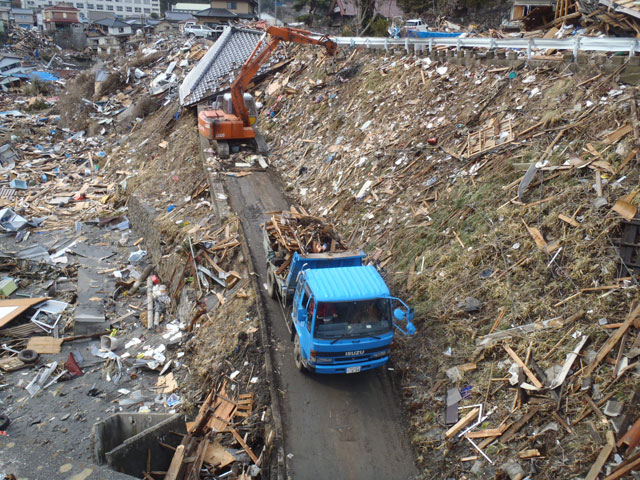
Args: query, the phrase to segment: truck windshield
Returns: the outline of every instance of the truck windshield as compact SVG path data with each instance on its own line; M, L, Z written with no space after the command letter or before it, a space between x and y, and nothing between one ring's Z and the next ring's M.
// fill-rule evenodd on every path
M318 338L332 339L339 338L352 338L378 335L390 331L392 327L391 320L390 302L386 299L369 300L342 302L319 302L316 308L315 335Z

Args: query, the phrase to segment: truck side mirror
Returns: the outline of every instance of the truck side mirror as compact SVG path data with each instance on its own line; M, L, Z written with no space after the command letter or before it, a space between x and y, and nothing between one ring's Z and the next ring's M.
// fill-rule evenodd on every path
M407 322L406 331L405 333L400 327L396 326L401 331L406 334L410 336L414 335L416 333L416 329L412 322L414 318L414 309L410 307L406 312L400 308L395 308L393 313L395 318L400 321L404 320Z
M416 329L414 325L410 322L408 322L407 325L407 331L410 336L412 336L416 333Z
M411 306L406 313L406 319L409 324L411 324L414 318L414 310Z

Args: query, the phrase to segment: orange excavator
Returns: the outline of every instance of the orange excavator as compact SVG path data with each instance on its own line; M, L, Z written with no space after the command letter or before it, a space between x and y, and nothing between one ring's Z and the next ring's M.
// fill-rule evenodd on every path
M215 110L202 110L198 116L198 128L201 135L210 140L215 141L218 154L221 158L229 157L229 142L254 142L261 153L267 151L266 143L253 126L257 119L257 110L253 96L245 92L247 87L259 69L275 50L281 41L324 46L328 55L334 56L337 52L337 44L326 36L314 39L311 32L294 28L270 26L266 29L266 33L271 37L264 47L265 39L260 41L241 69L239 74L231 85L231 93L217 97Z

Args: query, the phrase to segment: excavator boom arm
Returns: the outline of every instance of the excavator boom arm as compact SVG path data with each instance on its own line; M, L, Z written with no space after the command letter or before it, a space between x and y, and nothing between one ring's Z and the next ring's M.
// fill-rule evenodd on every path
M319 45L324 46L328 54L332 56L337 53L337 44L326 36L315 38L311 36L311 32L303 30L287 27L269 26L265 32L272 37L261 51L264 39L260 41L241 69L240 73L234 81L231 87L231 91L233 107L236 114L242 121L245 126L250 126L248 111L244 102L244 93L247 87L259 69L275 50L281 41L305 44Z

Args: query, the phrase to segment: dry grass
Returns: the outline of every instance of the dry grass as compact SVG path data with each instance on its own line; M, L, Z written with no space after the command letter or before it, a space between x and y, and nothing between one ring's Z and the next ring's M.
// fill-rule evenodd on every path
M161 52L157 52L146 56L142 55L142 53L138 53L128 64L130 68L143 68L149 65L162 58L164 58L164 54Z
M72 80L69 85L60 96L57 107L60 113L62 126L69 128L75 128L79 130L87 128L89 120L87 107L82 100L92 98L94 91L94 76L87 72L83 72Z
M502 189L522 176L510 164L535 162L557 134L560 126L572 124L584 114L587 99L595 103L616 84L593 92L574 86L594 72L568 79L551 72L538 73L535 86L520 83L520 77L494 99L474 125L487 125L489 119L512 116L516 132L543 121L526 141L474 162L484 166L472 180L459 172L468 167L434 149L421 147L429 137L439 137L439 144L455 150L466 141L466 126L486 99L492 97L495 77L448 64L450 79L425 75L425 81L410 60L373 57L351 81L323 91L323 96L336 95L332 102L309 103L273 98L266 103L279 101L278 122L264 124L278 147L275 160L293 197L314 214L333 204L330 216L354 248L361 247L380 262L390 256L383 273L393 292L406 298L416 309L417 336L409 340L398 338L393 364L402 381L414 441L426 478L471 478L458 458L471 454L464 446L442 442L443 388L432 390L438 381L472 389L467 403L482 403L490 387L488 402L498 422L510 416L514 392L489 381L489 375L505 377L510 364L501 345L477 353L476 340L494 327L499 330L557 317L567 318L581 309L588 313L571 327L591 338L586 350L599 348L607 336L597 321L605 316L611 324L625 319L636 290L630 289L578 293L585 288L615 284L618 265L615 243L620 234L620 218L607 208L592 208L594 173L590 168L566 171L549 181L550 172L538 176L520 204L509 202L518 188ZM573 151L589 159L582 147L590 142L616 168L622 156L600 143L605 130L628 121L629 113L612 102L572 129L567 130L550 156L553 165L561 165ZM569 335L558 348L552 348L570 329L555 329L509 340L512 347L524 359L531 342L534 360L544 369L561 363L578 340ZM578 442L569 436L560 453L553 442L545 446L544 478L583 474L582 459L591 457L597 448L590 440ZM605 188L610 204L638 183L639 171L627 167L625 186ZM522 221L540 231L548 244L556 241L563 250L547 253L538 247ZM451 382L445 373L448 368L475 360L479 368L465 374L460 382ZM469 295L483 303L480 313L468 314L456 306ZM373 194L358 202L353 198L366 178L378 182ZM514 445L496 445L487 452L501 462L513 455ZM307 174L299 175L300 156L295 141L312 137L319 143L302 147ZM582 406L578 396L569 396L562 408L573 419ZM611 379L611 367L603 366L593 380L605 386ZM633 390L630 379L616 385L618 398ZM339 135L343 148L328 162L327 153ZM578 228L559 219L560 214L577 217ZM539 426L550 421L547 412L531 423ZM359 127L369 118L373 123L364 133ZM566 467L557 467L556 455L561 455ZM436 186L424 188L430 178L437 178ZM322 71L304 72L313 80ZM529 94L536 85L542 88L542 94ZM335 179L342 178L339 189L334 190ZM452 357L443 354L450 346ZM552 198L537 205L535 201Z
M123 76L118 72L111 72L107 77L100 85L97 93L96 97L110 96L115 94L126 85Z
M160 108L162 104L161 99L155 97L145 96L136 103L133 116L136 118L144 118L155 112Z

